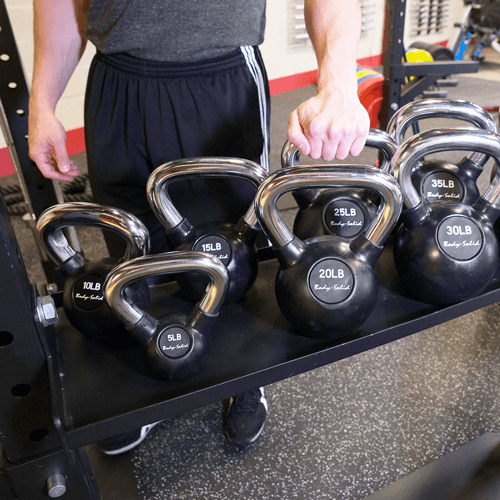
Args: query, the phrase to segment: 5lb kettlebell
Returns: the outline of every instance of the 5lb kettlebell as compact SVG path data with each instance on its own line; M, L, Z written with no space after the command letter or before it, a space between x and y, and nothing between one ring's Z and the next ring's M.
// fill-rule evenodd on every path
M500 161L500 136L485 131L465 129L459 130L436 129L415 135L399 147L393 159L396 176L400 184L405 208L401 217L403 224L398 233L394 248L394 254L396 269L412 295L420 301L438 305L446 305L469 299L481 293L490 282L497 268L499 256L499 247L493 226L500 213L500 179L493 180L489 188L473 206L462 203L431 203L420 195L412 183L411 174L419 159L428 154L451 150L477 151L492 156L496 161Z
M388 174L377 169L358 165L333 166L329 165L317 165L305 167L291 167L279 171L269 176L260 187L256 199L256 211L263 230L270 240L280 265L275 284L276 298L282 314L294 328L309 336L339 338L355 330L368 318L376 301L378 286L374 266L382 251L385 240L397 222L402 206L400 190L396 180ZM337 236L320 236L302 240L290 231L279 214L276 201L285 192L309 187L320 188L348 188L373 190L380 196L381 200L376 216L361 235L351 241Z
M207 252L217 257L227 267L229 275L229 287L226 297L226 302L233 302L241 299L254 282L258 271L258 257L254 243L261 230L256 217L253 204L249 208L246 214L240 218L237 224L220 221L206 221L194 228L187 219L182 217L171 201L167 190L172 183L182 178L197 176L245 179L254 184L256 189L267 176L266 170L256 163L248 160L233 158L194 158L169 162L159 167L150 175L147 185L147 194L149 203L157 218L162 224L169 239L173 242L176 250L187 250ZM182 290L197 298L207 286L206 276L196 273L187 273L178 276L178 283Z
M416 165L412 174L412 182L418 193L429 202L461 202L468 205L475 203L480 195L477 184L478 179L489 157L481 153L472 153L469 157L465 157L457 164L448 161L435 159L422 161ZM468 101L440 99L424 99L417 101L411 102L399 109L392 117L387 128L387 132L394 137L398 145L402 144L408 127L421 119L441 117L462 120L470 123L482 130L497 133L497 127L491 115L481 107Z
M148 230L139 219L125 211L92 203L80 202L57 204L44 211L37 220L36 233L39 243L57 267L57 271L64 275L63 307L69 322L84 335L103 341L107 341L123 337L123 326L114 316L105 303L103 293L103 286L106 276L120 262L109 257L94 261L87 261L81 253L74 250L69 244L62 230L66 227L83 226L95 227L111 231L121 236L127 243L126 252L122 260L128 260L149 253L150 240ZM149 294L147 286L139 283L126 291L134 297L134 300L146 307L149 302Z
M145 348L148 362L148 371L157 378L172 380L182 379L193 375L207 358L210 348L209 334L217 318L228 287L228 271L219 259L202 252L186 252L175 251L137 258L119 265L108 275L104 287L105 300L109 307L131 335ZM205 273L209 280L209 285L201 299L189 314L174 313L165 315L157 319L136 304L125 292L127 286L135 281L162 274L193 272Z
M314 236L329 235L336 235L348 239L353 239L362 233L370 221L375 217L379 200L373 191L349 188L329 190L321 190L311 188L298 190L292 192L299 209L294 220L293 231L299 238L306 239ZM385 132L375 129L370 129L365 146L377 148L383 153L384 161L380 168L383 172L389 172L391 159L396 149L396 144L393 138ZM287 141L282 150L282 167L299 166L300 152L294 145Z

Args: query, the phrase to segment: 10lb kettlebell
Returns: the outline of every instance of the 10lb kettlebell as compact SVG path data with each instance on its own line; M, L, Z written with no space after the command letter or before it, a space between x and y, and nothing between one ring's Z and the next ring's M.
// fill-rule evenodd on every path
M201 252L186 252L174 251L167 253L135 258L118 266L110 272L104 285L104 296L107 304L131 335L145 348L148 362L148 371L157 378L172 380L182 379L193 375L207 358L210 348L209 334L217 318L228 287L228 273L226 267L214 256ZM203 296L189 314L174 313L165 315L157 319L140 307L125 293L126 287L135 281L163 274L191 272L194 271L206 274L210 282Z
M316 165L305 167L290 167L274 173L265 180L259 189L256 199L256 211L263 230L271 241L280 265L275 284L276 298L282 314L294 328L309 336L339 338L355 330L368 318L375 304L378 286L374 266L383 249L383 244L398 220L402 204L399 186L392 176L377 169L358 165L333 166L329 165ZM309 188L340 188L369 189L374 191L382 198L377 214L362 234L351 241L337 236L320 236L302 240L290 231L279 214L277 203L278 198L287 191Z
M258 271L258 257L254 243L261 231L252 204L245 215L240 218L237 224L215 221L206 221L194 228L187 219L182 217L169 198L168 189L173 182L183 178L197 176L245 179L254 184L256 189L267 176L266 170L256 163L249 160L233 158L193 158L169 162L159 167L150 175L147 185L147 194L149 203L154 213L165 229L166 234L175 246L176 250L190 250L207 252L219 258L229 270L229 289L226 296L226 302L233 302L241 299L254 282ZM206 276L196 273L185 273L178 277L178 285L191 296L198 297L207 286Z
M420 301L438 305L446 305L469 299L481 293L490 282L498 266L499 247L493 226L500 213L500 179L493 180L488 190L472 206L462 203L431 203L420 195L412 183L411 174L419 159L428 154L451 150L477 151L492 156L496 161L500 161L500 136L485 131L465 129L452 130L436 129L418 134L401 145L393 158L396 176L400 184L405 208L401 217L403 224L398 233L394 248L394 254L396 269L412 295Z
M468 205L475 203L480 195L477 184L478 179L489 157L481 153L473 153L469 157L465 157L457 164L448 161L435 159L422 161L416 165L412 174L412 182L418 193L429 202L461 202ZM440 99L425 99L411 102L399 109L392 117L386 131L395 138L397 145L403 144L406 131L413 124L422 119L439 117L456 119L468 122L483 130L496 133L497 129L495 122L491 115L481 107L468 101Z
M95 227L111 231L121 236L127 243L126 252L122 260L128 260L149 253L150 240L148 230L140 220L127 212L114 208L86 202L74 202L55 205L44 211L37 220L36 233L39 244L46 252L64 278L63 307L69 322L84 335L103 341L113 340L124 335L121 322L116 319L105 303L103 293L103 286L106 276L120 262L109 257L94 261L87 261L81 253L74 250L69 244L62 230L66 227L82 226ZM149 302L149 295L147 285L138 283L126 291L134 297L134 300L146 307Z
M343 189L323 190L310 188L297 190L292 192L299 209L294 220L293 231L299 238L306 239L314 236L327 235L335 235L349 239L355 239L363 231L376 214L379 200L373 191L348 188ZM396 144L393 138L385 132L375 129L370 129L365 146L377 148L383 153L384 161L380 168L383 172L388 172L390 168L390 161L396 149ZM282 150L282 167L299 166L300 152L294 145L287 141Z

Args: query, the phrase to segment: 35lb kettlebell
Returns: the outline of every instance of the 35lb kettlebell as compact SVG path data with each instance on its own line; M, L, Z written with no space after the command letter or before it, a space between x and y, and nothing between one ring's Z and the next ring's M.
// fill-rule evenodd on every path
M473 206L462 203L431 203L420 195L412 183L411 174L421 157L432 153L453 150L478 151L492 156L496 161L500 161L500 136L485 131L465 129L452 130L436 129L418 134L401 145L393 158L396 176L400 184L405 208L401 217L403 224L398 233L394 248L394 254L396 269L412 295L420 301L438 305L451 304L472 298L482 292L491 280L497 268L500 248L492 225L499 216L500 182L498 178L493 180L489 188Z
M66 315L72 326L85 335L103 341L108 341L123 337L123 327L104 302L103 287L106 276L120 262L109 257L94 261L87 261L81 253L74 250L69 244L62 230L66 227L83 226L95 227L111 231L121 236L127 243L126 252L122 260L128 260L149 253L150 240L148 230L139 219L125 211L92 203L80 202L74 202L55 205L42 212L37 222L36 233L39 243L57 267L57 271L64 276L63 307ZM146 307L150 300L147 285L139 283L126 291L133 296L134 300Z
M172 252L137 258L117 266L108 276L104 285L104 294L106 302L128 331L145 348L148 362L148 371L157 378L172 380L182 379L193 375L207 358L210 348L209 334L217 318L228 287L228 271L218 258L203 252L186 252L174 251ZM205 273L209 280L209 285L201 299L189 314L174 313L165 315L157 319L140 307L125 293L126 287L135 281L163 274L193 272Z
M358 165L333 166L329 165L304 167L290 167L274 173L265 180L259 189L256 199L256 211L263 230L271 241L280 265L276 279L275 288L277 301L282 314L294 328L309 336L339 338L355 330L368 318L376 301L378 286L374 266L382 251L384 242L398 220L402 205L400 190L396 180L388 174L377 169ZM285 192L309 187L320 188L340 188L369 189L374 191L382 198L377 214L361 235L351 241L335 236L320 236L302 240L290 231L279 214L276 201Z
M370 221L374 218L377 211L379 199L373 191L349 188L329 190L321 190L310 188L292 191L292 193L299 208L294 221L293 232L301 239L324 235L335 235L352 240L362 233ZM380 168L383 172L389 172L391 159L396 149L396 144L393 138L385 132L375 129L370 129L365 146L377 148L383 153L384 161ZM282 150L282 167L299 166L300 152L294 145L287 141Z
M229 287L225 301L230 302L240 300L255 281L258 270L258 257L254 243L261 230L256 217L253 204L249 208L246 214L240 218L237 224L221 221L206 221L194 228L187 219L182 217L173 204L167 190L173 182L183 178L197 176L246 179L257 188L267 176L266 170L256 163L248 160L233 158L193 158L169 162L159 167L150 175L147 185L147 194L149 203L154 213L165 229L166 234L175 246L176 250L187 250L207 252L217 257L227 267L229 275ZM178 283L182 290L194 297L198 297L207 286L206 276L198 273L186 273L178 276Z
M469 157L465 157L457 164L448 161L435 159L422 161L416 165L412 174L412 182L418 193L429 202L461 202L468 205L475 203L480 195L477 184L478 179L489 157L481 153L473 153ZM394 137L398 145L402 144L408 127L422 119L439 117L462 120L470 123L482 130L497 133L497 127L491 115L481 107L473 103L461 100L433 99L425 99L411 102L399 109L392 117L387 128L387 132Z

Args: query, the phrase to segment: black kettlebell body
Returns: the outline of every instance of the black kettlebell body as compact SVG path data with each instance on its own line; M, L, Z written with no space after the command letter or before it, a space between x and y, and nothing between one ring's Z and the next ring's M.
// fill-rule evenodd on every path
M174 206L168 194L168 185L182 177L191 177L195 175L226 178L233 177L248 180L257 187L268 174L259 164L246 160L230 158L194 158L169 162L157 168L150 176L147 187L148 201L153 211L164 227L166 235L172 242L177 250L203 251L220 259L228 269L230 285L225 300L230 303L241 300L255 281L258 270L258 258L255 242L261 230L254 213L253 206L234 224L228 222L208 221L193 227L186 219L182 217ZM186 273L177 277L181 291L196 300L205 290L207 283L207 276L194 273Z
M415 297L424 302L439 305L446 305L466 300L481 293L490 282L497 269L499 249L498 242L491 223L499 216L490 210L492 216L478 212L475 208L462 204L435 203L431 204L424 202L425 206L402 214L404 224L399 230L394 247L394 256L396 269Z
M210 351L210 332L216 320L228 288L229 277L227 270L220 260L204 252L188 251L174 251L167 253L133 259L115 268L108 276L104 285L104 296L106 302L134 339L142 346L146 363L143 370L154 377L173 381L187 378L197 373L206 361ZM157 319L133 302L133 298L122 293L130 284L138 280L157 275L188 272L193 272L208 274L208 285L202 297L189 314L174 313L164 315Z
M316 236L327 235L334 235L351 240L359 236L375 216L381 198L373 191L369 190L348 188L336 190L326 189L304 189L293 191L292 194L299 208L294 221L293 232L303 240ZM383 131L371 128L365 145L378 148L385 156L383 171L389 171L389 163L396 148L395 140ZM282 149L282 168L298 165L300 152L287 141Z
M95 227L114 232L123 238L127 244L126 252L122 260L126 260L149 253L150 240L148 230L138 218L125 211L92 203L75 202L56 205L44 211L37 221L36 234L40 245L57 266L57 271L64 277L63 305L66 316L73 327L86 336L105 342L114 342L118 339L123 339L124 326L114 315L105 302L103 294L103 287L106 277L120 261L109 257L91 262L86 260L82 254L71 248L62 230L66 227L81 226ZM149 303L149 291L146 284L138 282L130 285L124 292L132 297L145 309Z
M500 213L498 205L500 179L494 178L488 190L472 206L461 203L427 202L415 188L411 176L414 167L424 155L451 150L473 150L493 156L497 161L500 157L500 136L483 130L459 129L455 130L435 129L418 134L401 145L393 159L405 206L402 217L403 222L394 245L394 258L397 271L411 294L420 301L438 305L453 304L476 296L486 288L495 274L498 265L499 247L493 226Z
M197 226L190 231L186 239L176 248L181 251L188 250L210 253L219 259L227 268L229 275L229 286L226 296L226 301L233 302L242 299L253 284L257 276L259 262L254 243L260 232L244 224L207 222ZM208 277L202 273L186 273L178 276L177 281L183 291L192 297L200 297L205 290L208 283ZM167 230L166 235L171 237Z
M376 302L378 285L373 266L383 248L372 246L364 238L350 242L341 238L329 236L321 236L306 240L299 261L291 261L278 250L276 252L281 265L276 278L275 287L277 302L282 313L295 328L311 336L324 336L327 331L329 338L339 338L355 330L366 321ZM366 246L362 250L361 242Z

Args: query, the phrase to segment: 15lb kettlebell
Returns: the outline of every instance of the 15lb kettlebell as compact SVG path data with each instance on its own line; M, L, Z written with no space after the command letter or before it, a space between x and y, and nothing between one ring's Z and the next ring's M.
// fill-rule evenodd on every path
M182 217L169 198L168 189L173 182L183 178L198 176L246 179L258 187L267 176L266 170L256 163L248 160L233 158L193 158L169 162L159 167L150 175L147 185L147 194L149 203L156 216L162 224L168 237L175 246L176 250L190 250L207 252L219 258L227 267L229 275L229 289L226 296L226 302L232 302L241 299L254 282L258 271L258 257L254 243L261 231L252 204L245 215L240 218L237 224L206 221L194 228L187 219ZM195 297L199 296L207 286L206 276L196 273L188 273L178 276L178 283L182 290Z
M306 239L314 236L327 235L337 235L344 238L353 239L363 232L370 221L374 218L377 211L379 199L373 191L348 188L344 189L324 190L310 188L298 190L292 192L299 209L294 220L293 231L299 238ZM393 138L385 132L375 129L370 129L365 146L377 148L383 153L384 161L380 168L383 172L388 172L390 168L390 161L396 149L396 144ZM294 145L287 141L282 150L282 167L299 166L300 152Z
M219 259L202 252L174 252L136 258L117 266L108 276L104 285L104 294L106 302L110 308L132 336L145 347L149 371L157 378L175 380L191 376L199 369L209 354L210 343L209 334L216 320L228 287L228 271ZM135 303L133 299L125 293L126 287L135 281L162 274L181 273L194 271L206 274L209 280L209 285L201 299L189 314L172 313L156 319Z
M274 173L265 180L259 189L256 199L256 211L263 230L271 241L280 265L275 284L276 297L280 310L289 323L306 335L322 337L339 338L355 330L368 318L376 301L378 285L373 267L381 254L385 240L398 220L402 204L399 186L392 176L377 169L358 165L331 166L326 164L304 167L290 167ZM381 199L377 214L361 235L351 241L337 236L320 236L302 240L290 231L279 214L276 201L285 192L309 187L320 188L342 188L369 189L375 191Z
M457 164L448 161L435 159L422 161L417 164L412 174L412 181L418 193L430 202L460 202L470 205L476 202L480 195L477 184L478 179L489 157L481 153L473 153L469 157L465 157ZM392 117L387 128L387 132L394 137L398 145L402 144L408 127L421 119L441 117L462 120L471 123L480 129L496 133L497 129L495 122L491 115L481 107L468 101L440 99L425 99L411 102L399 109Z
M123 326L114 316L105 303L103 293L103 286L106 276L120 262L109 257L96 261L87 261L81 253L74 250L69 244L62 230L66 227L83 226L95 227L111 231L121 236L127 243L126 252L122 260L128 260L148 253L150 241L148 230L139 219L125 211L92 203L80 202L57 204L44 211L37 220L36 231L38 242L58 268L57 269L64 277L63 308L70 323L84 335L105 341L123 337ZM146 307L149 301L149 295L147 285L138 283L126 291L134 297L134 300Z
M405 208L401 217L403 224L398 233L394 248L394 256L397 271L413 296L421 301L438 305L451 304L471 298L481 293L491 280L497 268L500 248L492 225L499 216L500 182L498 178L493 180L489 188L473 206L462 203L431 203L420 195L412 183L411 174L419 159L428 154L451 150L478 151L492 156L496 161L500 161L500 136L484 131L467 129L455 130L436 129L418 134L401 145L393 158L396 176L400 184Z

